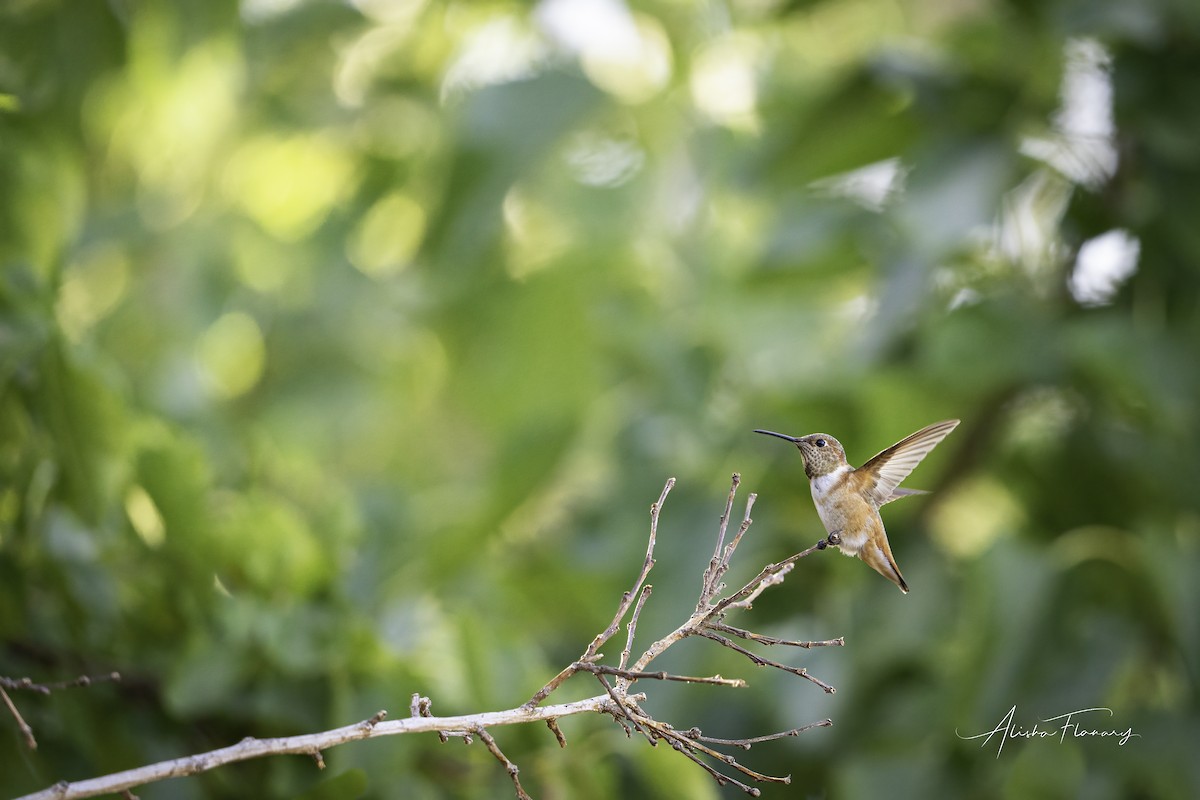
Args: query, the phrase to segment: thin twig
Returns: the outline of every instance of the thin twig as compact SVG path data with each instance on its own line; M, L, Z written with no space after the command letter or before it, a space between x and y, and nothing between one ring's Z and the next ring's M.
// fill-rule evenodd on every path
M724 551L724 543L733 504L741 478L739 473L732 473L731 486L723 513L719 519L717 542L710 562L702 577L702 585L697 610L708 603L711 598L716 594L721 572L720 568Z
M15 720L28 748L32 750L37 748L37 741L33 734L32 728L28 725L7 693L3 686L0 686L0 697Z
M728 679L721 676L699 677L679 675L661 671L654 672L634 671L597 664L591 664L584 662L577 662L573 666L580 670L593 673L618 676L631 682L641 679L649 679L690 683L719 685L742 688L747 685L743 679Z
M410 700L410 717L418 717L427 718L432 716L432 702L430 698L421 696L419 693L413 693ZM449 740L450 735L448 731L440 730L436 732L441 743L445 743ZM387 711L383 710L378 712L377 716L381 715L386 716Z
M797 561L823 548L824 540L777 563L767 565L757 576L737 591L712 605L706 603L694 613L690 619L669 634L650 645L631 668L636 671L644 670L649 663L678 641L692 634L702 633L700 628L708 626L711 621L719 621L730 608L749 609L753 602L768 586L780 583Z
M732 756L707 747L706 745L664 725L655 729L673 741L678 741L691 750L697 750L733 768L757 781L790 784L790 776L773 776L758 772L743 765Z
M477 726L474 731L487 748L506 770L512 781L519 800L532 800L522 787L519 778L519 768L501 750L493 737L482 726Z
M717 583L715 588L719 592L720 582L728 568L734 551L752 523L751 513L758 494L752 493L748 496L743 519L733 539L727 547L722 559L716 578Z
M809 730L819 727L828 727L832 725L832 720L824 719L801 727L773 734L741 739L730 739L704 736L698 728L692 728L682 734L693 740L738 747L745 750L750 750L753 744L797 736Z
M567 746L566 738L559 727L555 718L546 719L547 728L548 727L554 735L561 749Z
M822 641L788 640L764 635L732 626L722 622L714 622L707 623L706 627L714 630L724 632L751 641L770 646L777 645L789 646L807 649L816 647L837 646L844 646L845 642L843 636L835 639Z
M790 783L790 776L777 777L764 774L750 769L741 764L733 757L707 747L662 723L655 722L654 733L669 742L675 750L685 755L704 769L721 785L732 783L751 796L756 797L761 796L761 791L729 775L724 774L704 761L697 754L697 750L739 771L757 781L766 782Z
M710 774L718 785L723 787L730 782L751 797L760 797L762 791L730 776L725 775L707 763L696 754L694 750L681 740L672 739L664 737L676 751L682 754Z
M32 729L22 716L6 690L30 691L47 696L54 690L89 686L94 683L106 681L120 681L121 675L116 671L107 674L95 676L82 675L72 680L50 683L36 683L28 677L16 679L0 675L0 697L15 721L29 749L37 749L37 742Z
M624 594L612 621L607 628L588 645L582 660L587 660L598 653L600 647L612 637L619 629L621 621L633 603L655 562L654 556L660 512L667 496L675 484L675 478L672 477L666 482L658 500L651 507L651 519L649 540L642 568L631 590Z
M624 594L612 621L606 629L595 637L586 649L579 661L591 662L598 657L599 648L615 634L654 564L653 554L657 538L657 529L661 509L676 480L673 476L667 480L658 500L651 507L651 519L649 540L642 568L631 590ZM523 706L530 709L537 706L576 672L572 667L568 667L559 673L533 695Z
M831 694L836 692L835 688L808 673L806 669L794 667L762 657L738 645L729 639L711 631L703 629L695 632L699 635L717 642L746 656L757 666L769 666L804 678L821 687L826 693Z
M82 675L72 680L50 683L35 683L28 677L16 679L0 675L0 688L33 691L40 694L47 695L56 690L80 687L86 687L98 682L119 682L121 678L119 672L113 672L96 676Z
M782 581L783 577L791 570L796 562L805 557L824 548L825 539L777 563L767 565L757 576L736 592L718 602L713 608L710 617L718 617L729 607L749 609L754 601L765 589Z
M628 664L636 632L637 623L642 609L650 595L652 591L652 585L647 585L643 587L627 626L627 636L625 648L622 651L619 663L621 668L625 668Z
M619 691L600 673L593 673L596 678L606 691L620 715L626 722L622 722L627 737L632 737L630 726L650 739L650 743L654 744L653 739L641 725L629 706L623 692Z
M751 797L761 797L761 790L751 786L733 777L724 774L705 762L691 750L676 741L670 740L672 745L676 751L683 754L710 774L720 787L730 783L738 788Z
M712 598L724 588L722 580L728 569L733 554L752 523L751 514L753 506L757 498L756 493L752 493L748 496L743 519L734 537L725 548L719 559L715 559L713 563L713 570L708 587L697 606L698 611L710 604Z

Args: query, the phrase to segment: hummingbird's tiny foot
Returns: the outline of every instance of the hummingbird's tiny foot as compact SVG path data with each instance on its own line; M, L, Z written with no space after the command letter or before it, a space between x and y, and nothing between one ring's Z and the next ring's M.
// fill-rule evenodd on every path
M830 532L824 543L828 546L835 546L840 544L841 540L841 531L840 529L836 531Z

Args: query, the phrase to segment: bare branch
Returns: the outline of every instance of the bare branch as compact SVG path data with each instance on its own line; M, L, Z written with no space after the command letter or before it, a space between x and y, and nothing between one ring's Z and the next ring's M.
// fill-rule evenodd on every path
M313 754L347 742L392 735L445 731L453 736L461 736L485 728L555 719L586 713L611 713L612 700L601 694L584 700L526 710L522 706L508 710L449 717L418 716L393 720L377 721L379 714L357 723L319 733L268 739L247 738L234 745L204 753L171 760L78 782L63 781L44 790L22 797L17 800L70 800L114 793L166 779L197 774L228 764L276 754Z
M418 693L411 694L408 718L388 721L384 710L359 723L320 733L271 739L249 738L225 748L74 783L62 782L19 800L62 800L125 792L136 786L210 770L225 764L276 754L306 754L320 767L324 767L323 751L349 741L406 733L436 733L444 742L453 736L469 744L477 737L508 772L519 800L529 798L519 780L517 767L503 752L489 730L497 726L544 721L562 748L567 743L557 720L582 713L609 714L629 735L638 730L652 746L663 740L709 773L721 785L732 783L751 796L759 796L760 790L717 769L707 758L756 782L789 783L791 778L760 774L710 745L749 749L754 744L779 739L832 723L828 720L765 736L726 739L703 736L697 728L681 732L665 721L657 720L639 706L646 695L629 691L638 680L667 681L744 688L745 680L720 676L692 676L646 669L658 657L681 639L697 635L736 651L760 666L768 666L805 678L831 694L835 688L808 674L807 670L764 658L731 640L730 636L749 642L803 648L845 644L841 638L824 641L797 641L768 636L727 624L723 619L733 611L748 611L764 590L783 581L799 560L826 546L833 537L766 567L740 589L716 599L726 589L722 582L736 550L751 526L755 494L749 496L741 524L731 539L725 540L740 478L735 473L719 527L716 548L703 576L699 599L691 616L672 631L651 644L631 666L630 661L640 616L653 590L645 582L653 566L660 510L675 481L669 479L651 510L650 532L644 560L631 590L623 594L611 623L589 643L581 656L558 673L521 706L509 710L434 718L430 699ZM543 701L578 671L592 673L605 693L572 703L543 706ZM628 614L627 636L616 667L602 664L600 648L615 635ZM24 678L18 688L43 691L68 685L87 685L89 678L43 688ZM6 693L2 697L24 733L28 729Z

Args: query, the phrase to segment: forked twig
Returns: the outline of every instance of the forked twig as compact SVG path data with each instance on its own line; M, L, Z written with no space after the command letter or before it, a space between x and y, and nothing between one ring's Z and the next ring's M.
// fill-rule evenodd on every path
M724 637L709 630L700 630L697 634L717 642L747 657L757 666L769 666L804 678L814 683L820 687L827 693L831 694L836 692L835 688L808 673L807 669L793 667L759 656Z
M614 715L627 731L636 730L650 737L669 741L673 747L701 765L721 783L731 782L756 797L760 791L725 774L703 761L702 756L710 757L757 781L787 782L785 778L767 776L745 767L734 758L700 744L707 739L690 739L669 726L646 715L636 704L625 701L620 694L639 680L649 679L742 687L746 682L721 676L699 677L652 671L647 667L674 644L689 636L701 636L749 657L754 665L772 667L809 680L828 693L835 692L834 687L809 674L806 668L792 666L759 656L732 641L727 634L750 641L770 645L788 645L799 648L845 644L841 638L824 641L792 641L760 634L726 624L723 617L735 610L748 610L764 590L781 582L800 559L824 548L825 540L774 564L768 564L750 581L739 589L717 599L724 589L723 579L729 569L733 555L752 524L751 513L757 495L749 495L741 524L732 538L725 541L740 477L734 474L723 513L719 519L716 548L702 577L700 595L693 615L675 630L651 644L633 664L629 665L639 615L650 590L648 585L642 590L629 623L626 644L616 668L599 664L595 650L590 650L560 674L588 671L596 675L621 713ZM777 739L831 723L821 722L762 738L726 740L748 749L749 743ZM613 625L618 627L630 605L628 592ZM652 510L651 548L655 537L657 504ZM635 585L635 590L646 580L649 570L645 566ZM614 687L602 678L613 674L619 678ZM616 627L611 626L601 636L611 636ZM547 696L557 686L548 686Z
M723 512L719 520L718 535L715 549L709 564L703 575L698 609L710 599L718 591L717 587L724 570L722 570L724 542L738 486L740 485L740 475L736 473L732 476L731 486ZM728 555L724 555L724 561L727 565Z
M120 674L116 671L96 676L82 675L72 680L50 683L36 683L28 677L16 679L0 675L0 698L13 718L29 749L37 749L37 742L32 729L20 713L7 690L31 691L38 694L48 695L57 690L79 687L86 687L99 682L117 682L121 680Z

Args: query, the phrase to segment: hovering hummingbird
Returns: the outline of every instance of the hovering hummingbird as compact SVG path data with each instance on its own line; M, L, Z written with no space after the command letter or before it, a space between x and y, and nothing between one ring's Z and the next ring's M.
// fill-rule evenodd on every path
M897 488L900 484L935 446L960 423L954 419L931 424L887 448L856 469L848 464L842 445L833 437L820 432L796 438L764 429L754 432L784 439L796 444L801 453L817 512L829 536L821 545L836 544L845 555L859 558L907 593L908 588L893 557L879 511L882 505L905 496L927 493L920 490Z

